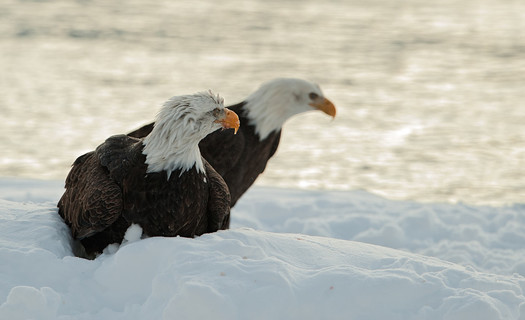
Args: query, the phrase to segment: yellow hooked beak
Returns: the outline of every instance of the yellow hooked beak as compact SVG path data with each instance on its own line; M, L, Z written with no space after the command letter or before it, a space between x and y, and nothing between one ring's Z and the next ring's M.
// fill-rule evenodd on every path
M224 117L215 121L216 122L221 124L223 128L224 129L234 128L234 134L236 134L240 126L240 122L237 114L229 109L228 108L224 108L225 113Z
M311 106L335 118L336 113L336 109L333 103L329 100L321 96L320 96L308 104Z

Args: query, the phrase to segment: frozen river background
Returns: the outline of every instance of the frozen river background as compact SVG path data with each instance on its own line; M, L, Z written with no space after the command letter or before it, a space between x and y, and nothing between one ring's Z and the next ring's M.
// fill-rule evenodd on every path
M159 1L151 5L145 0L119 1L25 1L3 0L0 10L0 86L1 138L0 176L8 176L63 180L76 157L94 148L112 134L128 132L152 120L162 102L173 95L191 93L209 88L224 96L227 104L239 102L266 80L283 76L299 77L316 81L338 108L338 117L333 121L319 112L302 115L287 123L280 148L257 184L294 188L354 190L363 189L393 199L500 204L525 201L525 2L508 0L400 1L289 0L267 1Z

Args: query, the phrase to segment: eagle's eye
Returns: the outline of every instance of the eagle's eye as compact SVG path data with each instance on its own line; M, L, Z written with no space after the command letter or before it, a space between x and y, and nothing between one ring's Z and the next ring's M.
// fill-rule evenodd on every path
M213 112L213 116L217 118L221 115L222 111L220 108L216 108L211 112Z
M309 95L309 98L312 100L314 100L318 98L319 96L319 95L313 92L312 91Z

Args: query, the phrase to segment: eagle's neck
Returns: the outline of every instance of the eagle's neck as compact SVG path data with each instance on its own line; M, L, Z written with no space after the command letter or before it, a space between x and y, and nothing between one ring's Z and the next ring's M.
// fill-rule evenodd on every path
M260 89L255 92L246 99L243 107L246 111L246 116L248 119L248 124L255 126L255 131L261 141L268 137L273 132L280 131L285 122L293 115L287 105L295 103L290 95L281 94L278 92Z
M180 175L189 170L195 166L197 172L205 173L204 166L198 144L202 137L198 136L194 133L189 131L185 124L175 125L169 121L156 121L152 132L144 138L143 143L144 144L143 153L146 157L147 173L166 171L168 180L173 171L180 169Z

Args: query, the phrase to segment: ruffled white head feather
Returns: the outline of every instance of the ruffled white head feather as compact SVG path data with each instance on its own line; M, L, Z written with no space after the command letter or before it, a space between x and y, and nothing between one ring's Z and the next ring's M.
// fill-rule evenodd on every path
M219 95L215 95L210 91L189 95L175 96L164 103L156 118L153 130L143 141L144 147L142 153L146 155L147 173L154 172L167 171L168 180L173 171L181 168L181 174L195 166L198 172L205 172L198 144L205 136L220 128L221 124L215 121L218 112L224 112L224 100Z

